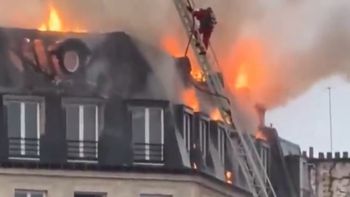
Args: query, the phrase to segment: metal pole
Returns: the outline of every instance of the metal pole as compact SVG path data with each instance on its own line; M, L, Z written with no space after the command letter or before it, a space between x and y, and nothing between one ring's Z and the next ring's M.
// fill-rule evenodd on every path
M331 92L332 88L330 87L328 87L329 104L329 123L330 129L329 127L330 131L330 152L333 153L333 136L332 121L332 107Z

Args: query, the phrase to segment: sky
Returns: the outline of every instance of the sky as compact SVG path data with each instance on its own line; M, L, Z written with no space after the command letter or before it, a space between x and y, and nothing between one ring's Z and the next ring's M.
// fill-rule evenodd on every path
M266 124L272 124L278 131L280 136L283 138L293 142L299 144L302 150L308 150L310 146L313 146L315 150L314 154L318 155L318 152L330 152L330 129L329 106L329 96L327 87L331 87L332 113L333 147L333 152L340 151L350 151L350 145L349 141L350 137L350 103L350 84L341 76L333 76L333 77L320 81L304 94L296 99L291 101L284 106L269 111L266 115Z

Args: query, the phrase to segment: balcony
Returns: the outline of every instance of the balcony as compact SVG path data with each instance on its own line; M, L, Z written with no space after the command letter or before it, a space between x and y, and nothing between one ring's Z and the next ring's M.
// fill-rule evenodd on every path
M12 158L31 159L39 159L40 155L40 140L37 138L26 138L10 137L9 140L9 157Z
M134 143L133 147L134 163L139 164L163 164L164 162L164 145L162 144L139 143L138 143Z
M96 141L86 141L72 140L68 140L67 143L67 153L68 161L87 161L96 162L98 158L98 142Z

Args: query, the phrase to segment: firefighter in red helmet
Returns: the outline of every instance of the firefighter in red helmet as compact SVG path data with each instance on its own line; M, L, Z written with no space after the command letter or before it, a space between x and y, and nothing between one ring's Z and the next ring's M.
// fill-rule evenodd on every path
M193 13L192 14L195 19L199 21L199 27L198 31L201 36L202 34L202 40L206 49L208 49L209 43L210 38L213 31L214 27L217 23L216 18L213 11L211 7L209 7L205 9L194 10L190 7L188 7L188 10ZM198 35L195 34L195 37L198 38Z

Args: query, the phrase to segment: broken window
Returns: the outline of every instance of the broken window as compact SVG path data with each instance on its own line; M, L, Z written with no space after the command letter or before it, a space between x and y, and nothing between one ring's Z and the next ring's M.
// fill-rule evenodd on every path
M76 98L75 102L68 101L64 104L66 112L66 129L67 149L68 159L71 160L96 161L98 157L98 145L99 131L101 127L101 114L102 114L100 105L95 102L84 102L84 100L80 100L80 104Z
M44 114L44 103L42 98L36 97L4 96L4 103L6 107L7 126L9 143L9 158L19 158L38 159L40 155L40 136L44 128Z
M15 190L15 197L46 197L46 192L40 191L36 191L20 190Z
M149 163L159 163L163 162L163 158L164 132L164 112L162 108L152 107L130 107L131 115L131 119L132 135L134 150L134 161L140 163L144 162Z

